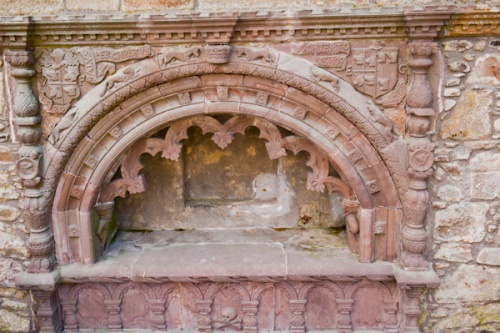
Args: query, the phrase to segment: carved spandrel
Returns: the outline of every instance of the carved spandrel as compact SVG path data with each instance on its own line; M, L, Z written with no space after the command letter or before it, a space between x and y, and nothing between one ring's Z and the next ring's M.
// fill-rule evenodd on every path
M37 55L36 71L38 72L38 84L39 98L46 112L56 114L63 114L70 109L72 103L93 86L101 82L108 76L116 72L116 63L147 58L152 55L152 48L148 46L131 46L120 49L115 49L107 47L95 48L86 47L65 49L58 48L41 50Z

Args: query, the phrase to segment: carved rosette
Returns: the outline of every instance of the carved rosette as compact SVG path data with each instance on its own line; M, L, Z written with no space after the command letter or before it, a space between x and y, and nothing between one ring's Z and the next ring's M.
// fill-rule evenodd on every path
M431 56L437 52L437 44L424 40L415 40L409 44L410 51L412 58L409 63L413 75L413 79L407 101L408 122L407 126L410 137L408 141L409 151L409 166L408 173L410 178L409 189L405 194L403 201L406 223L403 229L403 247L402 264L408 270L428 270L428 265L423 256L427 236L425 229L425 217L427 212L429 198L426 180L433 172L432 166L434 161L433 146L427 134L430 128L431 118L436 114L432 108L433 97L432 90L427 74L429 68L433 63Z
M15 90L13 96L13 109L15 116L13 121L16 125L17 135L21 145L16 155L16 170L24 185L24 197L21 203L25 211L25 216L30 228L28 243L32 258L28 271L34 273L43 273L51 271L55 263L53 252L53 235L48 225L44 222L43 211L46 205L46 201L40 189L42 181L43 150L39 144L42 134L40 126L41 119L39 113L39 106L31 88L31 78L35 75L35 71L31 68L34 62L33 55L30 51L12 51L5 54L6 61L12 66L11 73L15 80Z

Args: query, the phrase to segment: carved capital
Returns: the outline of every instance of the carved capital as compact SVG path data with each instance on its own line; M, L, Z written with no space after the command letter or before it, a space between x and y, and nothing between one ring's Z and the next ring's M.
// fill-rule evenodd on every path
M34 62L34 57L32 52L30 51L26 51L22 50L24 51L6 51L5 54L5 59L7 63L14 67L19 67L23 68L26 67L30 67Z

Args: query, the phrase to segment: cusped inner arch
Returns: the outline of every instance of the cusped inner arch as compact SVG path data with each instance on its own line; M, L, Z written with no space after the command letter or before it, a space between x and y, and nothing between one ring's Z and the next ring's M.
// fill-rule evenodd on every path
M60 263L79 261L90 263L96 260L98 237L91 221L92 214L102 190L110 179L110 173L121 165L128 151L143 138L178 120L197 115L229 113L265 119L305 138L325 154L328 160L338 171L343 181L352 191L359 204L356 215L359 220L359 237L363 239L362 246L357 248L361 261L369 262L376 258L386 260L395 260L398 255L397 241L401 216L398 193L387 167L372 144L356 126L333 108L311 95L286 85L265 79L242 75L219 74L188 77L154 86L122 101L118 107L107 106L108 113L92 118L98 120L76 146L58 183L52 216L56 240L57 256ZM69 131L56 129L56 134L65 137L55 142L55 149L66 150L65 143L77 129L70 126ZM115 100L125 92L118 89L115 93ZM104 199L101 204L110 203Z

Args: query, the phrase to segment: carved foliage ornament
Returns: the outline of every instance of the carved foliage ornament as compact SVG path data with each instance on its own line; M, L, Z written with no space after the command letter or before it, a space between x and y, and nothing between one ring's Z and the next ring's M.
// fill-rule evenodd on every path
M244 134L247 127L254 126L260 129L260 138L267 140L266 147L270 158L275 159L286 155L286 149L296 154L301 151L307 151L311 157L307 164L312 170L307 179L307 190L323 192L326 188L330 193L339 192L346 198L353 196L352 190L340 179L329 176L329 163L326 154L322 153L310 142L300 137L292 136L282 137L278 128L273 124L260 118L253 118L242 116L232 117L223 124L214 118L207 116L195 116L174 123L168 130L164 140L153 138L142 140L131 149L121 166L122 178L114 181L103 188L99 199L100 203L110 202L117 196L125 197L126 193L139 193L145 191L145 185L143 177L139 173L143 166L139 158L144 152L153 156L162 151L162 157L173 160L179 160L182 147L181 140L186 139L188 127L197 126L201 128L203 134L213 133L212 140L222 149L226 148L234 139L234 133Z

